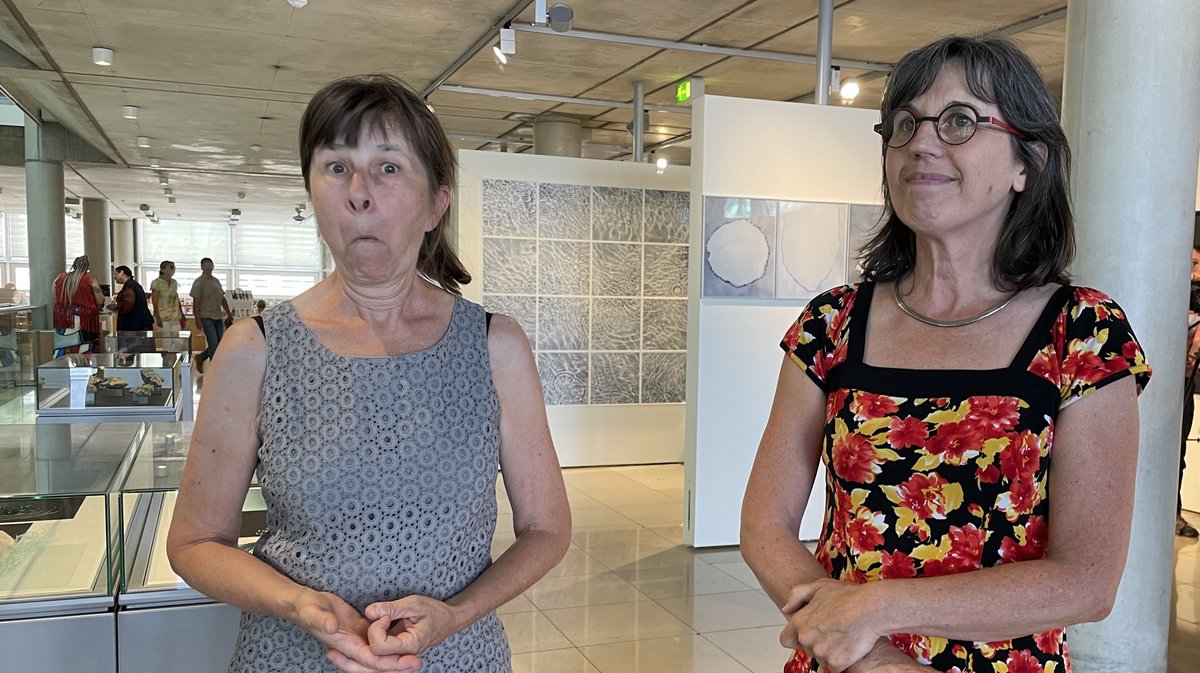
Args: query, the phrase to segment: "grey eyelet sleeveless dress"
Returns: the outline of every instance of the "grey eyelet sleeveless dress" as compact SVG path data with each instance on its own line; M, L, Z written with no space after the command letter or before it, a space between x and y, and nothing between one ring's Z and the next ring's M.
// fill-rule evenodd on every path
M486 315L482 307L457 297L448 331L438 343L426 350L393 357L343 357L325 348L303 324L290 301L263 313L267 355L258 428L262 441L256 473L267 508L268 531L255 543L255 555L300 584L339 595L360 612L372 603L418 594L444 600L460 592L491 564L490 546L497 520L495 482L498 473L500 407L488 357ZM243 611L230 672L282 672L335 671L322 644L288 620ZM495 612L423 653L421 673L511 672L509 644Z

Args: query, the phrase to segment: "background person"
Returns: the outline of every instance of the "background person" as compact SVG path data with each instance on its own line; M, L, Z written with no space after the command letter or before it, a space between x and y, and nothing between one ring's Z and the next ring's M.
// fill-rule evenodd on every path
M202 274L194 280L189 294L193 299L193 313L197 331L202 331L206 340L206 348L196 357L195 366L199 372L203 373L205 361L213 357L225 333L226 321L232 319L232 313L226 300L221 282L213 274L214 264L211 258L206 257L201 260Z
M812 301L783 339L784 359L769 420L749 479L742 514L742 553L764 587L789 619L780 642L796 650L785 671L1070 671L1063 626L1104 618L1114 601L1128 547L1138 443L1137 395L1150 371L1121 307L1097 290L1071 286L1064 270L1075 252L1068 186L1069 151L1053 99L1030 59L1005 40L950 37L909 53L894 68L881 106L885 220L862 254L865 282L823 293ZM820 459L827 465L825 522L814 556L796 539Z
M511 671L508 641L494 610L526 589L561 559L570 541L570 516L529 342L516 322L461 298L458 286L471 280L450 245L446 227L451 188L456 184L455 152L432 112L418 95L391 77L378 75L336 80L315 94L300 122L301 169L320 229L336 262L336 271L308 291L263 313L262 330L250 319L235 324L210 367L167 545L173 567L193 588L244 610L231 670L382 670L495 673ZM268 529L250 556L237 549L240 512L252 474L256 473L267 505ZM500 466L512 509L515 542L493 562L489 553L497 517L495 483Z
M176 267L174 261L164 259L160 264L158 277L153 280L150 286L152 307L154 316L154 331L158 337L177 337L186 326L186 319L178 293L178 283L174 278ZM177 339L164 338L159 343L159 350L173 352L185 351L187 346Z
M1200 364L1200 247L1194 246L1191 252L1191 288L1189 304L1187 343L1187 351L1185 363L1185 377L1182 431L1180 449L1179 490L1177 497L1177 505L1175 531L1178 536L1193 538L1200 537L1200 532L1182 517L1182 486L1189 438L1194 419L1197 369Z
M53 282L55 300L52 319L53 327L61 332L74 329L77 318L82 343L91 344L97 348L100 329L100 311L105 301L98 281L90 272L90 259L85 255L75 258L69 271L61 272ZM70 349L74 353L78 347Z
M122 265L116 267L114 271L116 282L122 284L122 289L107 307L117 313L117 319L116 323L118 331L148 331L154 326L154 318L149 309L146 295L144 290L133 275L132 271L128 266Z

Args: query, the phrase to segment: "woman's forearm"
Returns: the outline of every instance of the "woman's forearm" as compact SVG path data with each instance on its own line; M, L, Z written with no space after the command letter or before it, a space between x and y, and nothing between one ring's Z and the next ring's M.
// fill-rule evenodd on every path
M170 557L172 569L193 588L216 600L247 611L271 615L293 621L297 596L311 590L291 580L269 565L242 550L217 541L204 541L175 550Z
M795 531L783 525L753 523L743 519L741 538L741 554L764 589L776 604L781 607L788 601L792 588L796 585L830 577L828 573L809 550L798 538Z
M519 534L513 544L504 552L478 577L462 591L444 602L455 608L457 615L456 631L461 630L512 599L531 586L562 559L570 543L569 534L538 530L530 530Z
M1091 579L1077 566L1061 561L1043 559L1006 564L955 575L881 581L863 585L864 590L874 594L870 600L875 607L875 622L891 633L910 633L954 639L983 642L1003 641L1070 625L1104 618L1110 609L1116 588Z

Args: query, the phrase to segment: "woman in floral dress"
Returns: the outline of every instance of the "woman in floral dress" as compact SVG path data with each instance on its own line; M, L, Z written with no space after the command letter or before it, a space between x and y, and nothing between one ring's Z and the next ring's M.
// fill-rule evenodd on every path
M772 410L748 485L742 513L742 553L764 587L789 618L780 641L794 651L785 672L850 671L857 673L1070 673L1064 626L1103 618L1112 607L1128 547L1138 442L1137 395L1149 379L1150 370L1122 309L1101 291L1070 285L1065 269L1075 252L1068 191L1069 151L1053 99L1030 59L1005 40L951 37L912 52L895 66L882 105L885 215L883 224L862 253L865 282L828 291L814 299L783 338L784 357ZM820 461L825 465L826 516L814 555L796 539Z

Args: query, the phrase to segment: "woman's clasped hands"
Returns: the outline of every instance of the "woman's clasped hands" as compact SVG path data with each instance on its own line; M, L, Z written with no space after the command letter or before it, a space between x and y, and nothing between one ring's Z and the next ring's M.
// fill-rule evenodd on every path
M337 595L326 592L309 592L297 604L295 621L308 633L318 639L326 648L326 656L338 669L347 673L411 673L421 666L420 653L443 639L453 621L452 608L443 602L423 596L409 596L397 600L372 604L361 614Z
M890 633L875 621L880 612L873 598L877 586L854 584L831 579L822 579L793 586L788 602L780 609L789 620L780 635L780 642L785 648L802 650L814 658L830 673L840 673L851 670L855 673L927 673L930 669L912 660L881 639Z

